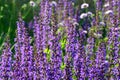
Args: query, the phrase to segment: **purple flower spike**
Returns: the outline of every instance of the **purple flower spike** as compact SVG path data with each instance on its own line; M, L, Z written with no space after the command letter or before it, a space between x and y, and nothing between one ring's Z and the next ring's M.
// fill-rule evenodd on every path
M102 0L97 0L96 3L97 10L100 11L102 10Z
M15 60L13 64L13 79L21 79L22 74L21 67L21 54L22 54L20 49L22 45L23 42L22 37L22 27L24 26L23 22L21 18L20 17L18 22L17 20L17 36L14 41L16 42L15 45Z
M33 71L32 73L33 69L33 65L32 67L33 63L33 50L31 45L30 44L31 38L28 36L27 29L26 29L24 21L20 18L19 17L18 25L18 29L17 27L18 31L17 35L21 35L17 37L16 40L15 50L16 52L15 57L16 61L15 59L14 64L13 70L14 68L13 76L14 74L13 78L14 77L13 79L27 79L32 80L33 78ZM20 39L20 43L19 41Z
M78 41L77 39L77 44L76 48L77 52L74 58L74 63L73 61L75 73L77 80L84 80L86 77L86 58L85 49L83 43L85 35L84 37L85 32L84 34L83 30L80 30L78 35L79 37Z
M48 34L48 40L49 38L48 43L49 47L48 48L50 49L50 53L51 57L50 58L50 63L49 61L48 66L49 66L47 70L47 75L48 79L53 80L60 80L62 75L61 69L60 69L62 61L62 52L61 47L59 41L60 43L60 39L61 35L59 33L57 34L58 27L57 24L57 11L56 13L57 9L56 10L57 6L58 5L54 6L56 5L51 5L50 8L52 8L52 12L53 11L51 16L51 20L50 33L48 31L49 36Z
M63 70L63 75L62 79L69 80L73 80L72 75L73 77L72 68L71 60L71 56L68 52L64 58L64 62L66 66L65 67L64 72Z
M107 60L106 59L106 50L105 43L101 43L98 48L98 50L96 54L96 60L95 58L96 64L96 69L95 67L96 74L95 75L95 79L101 79L106 80L105 74L108 73L109 64Z
M5 45L3 46L6 48L4 48L1 58L2 56L1 60L2 59L0 67L0 80L10 80L12 77L12 53L10 49L10 45L8 40L5 44L4 42Z
M94 66L89 66L92 65L93 61L92 59L91 61L91 59L94 54L93 50L94 50L95 39L93 37L89 37L87 40L87 44L88 43L86 47L86 53L87 57L86 58L86 62L87 70L88 74L87 74L90 79L91 80L92 80L94 76L94 72L93 74L94 71L93 68L94 70Z

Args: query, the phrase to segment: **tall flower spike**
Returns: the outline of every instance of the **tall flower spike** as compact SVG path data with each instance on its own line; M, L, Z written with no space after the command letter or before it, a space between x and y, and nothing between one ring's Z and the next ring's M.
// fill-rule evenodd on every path
M43 77L44 78L44 77L42 73L40 73L41 70L40 70L41 68L39 69L39 65L41 67L42 66L43 67L42 64L39 63L39 59L41 61L40 58L42 58L43 56L40 57L40 55L44 51L42 50L42 45L41 44L42 42L41 42L41 39L42 39L42 29L40 28L40 25L38 24L38 17L36 17L36 16L34 17L34 38L35 38L35 43L34 43L35 49L36 49L35 54L34 54L34 80L39 79ZM42 77L41 76L42 76Z
M120 47L119 37L120 33L119 32L119 28L115 28L113 27L111 28L110 29L110 30L108 34L108 49L110 52L109 51L110 55L109 53L110 59L110 63L111 61L114 65L118 63L118 59L119 55L118 52L119 54L119 45Z
M86 62L87 70L88 74L87 74L90 79L89 80L93 79L94 74L93 73L92 68L93 70L93 66L91 66L93 62L94 61L90 59L92 58L94 54L93 50L94 50L95 39L94 38L90 36L87 40L87 44L88 43L86 47L86 53L87 57L86 58Z
M17 36L14 41L15 41L15 60L13 64L13 79L21 79L22 74L21 67L21 62L22 58L21 60L21 54L22 54L20 49L22 45L23 40L22 39L22 28L24 25L20 16L19 21L17 21L17 31L16 36Z
M42 26L41 24L42 28L43 32L42 30L43 33L43 37L42 41L43 39L42 43L43 49L44 51L47 47L48 49L49 44L49 40L51 36L50 35L50 30L51 32L50 27L50 23L51 11L51 7L49 1L50 0L45 1L45 3L44 7L45 7L43 11L44 13L44 14L40 16L43 16L43 21L41 22Z
M62 79L69 80L73 80L72 75L73 77L72 68L71 60L72 62L71 58L72 60L71 54L67 53L65 57L64 56L64 61L65 65L66 65L64 70L63 71L63 75Z
M107 73L109 76L109 69L110 65L108 61L106 59L106 46L104 42L100 43L100 44L97 51L96 56L95 62L96 64L95 73L96 71L94 79L101 79L106 80L106 77L108 79L106 76Z
M39 37L38 35L39 38L37 39L41 40L39 42L38 52L40 52L36 54L39 55L35 57L37 57L36 62L38 58L38 62L35 63L37 63L38 71L39 69L40 73L38 73L38 77L39 75L41 80L44 79L42 80L46 79L44 80L48 79L48 75L47 71L49 71L48 68L48 64L46 55L48 54L45 52L44 52L47 48L48 50L51 44L50 40L51 38L51 34L50 21L52 10L51 11L51 6L49 0L42 0L40 4L40 8L41 6L38 22L39 26L38 27L39 30L38 31ZM37 42L36 45L38 44ZM42 58L39 58L40 57Z
M120 47L119 37L120 33L119 32L119 28L116 28L112 27L111 30L111 34L112 36L108 38L113 40L111 40L111 45L109 46L113 46L111 48L112 51L110 53L110 59L111 65L112 63L114 67L112 68L110 69L112 69L112 73L111 73L114 77L114 79L118 79L117 78L119 74L118 65L116 68L117 63L119 66L119 45ZM110 42L110 41L109 40L109 42Z
M65 61L66 66L64 71L64 75L65 79L69 79L72 80L72 73L73 59L76 53L77 52L75 46L76 48L76 25L73 23L75 23L73 19L70 17L69 18L65 20L65 27L66 25L65 29L66 27L67 42L65 50L66 50L66 56L63 58L66 58Z
M22 38L24 42L23 43L23 44L21 48L22 56L22 64L21 62L22 66L23 75L22 78L25 79L31 79L29 80L33 79L33 71L32 73L33 65L32 67L33 63L33 49L31 45L30 44L31 38L29 37L27 32L25 31L27 31L25 27L23 27L23 34Z
M118 0L118 18L120 23L120 5L119 7L120 3L120 0Z
M82 31L84 30L80 30L77 36L78 38L76 48L77 52L74 58L74 62L72 63L74 63L74 67L75 73L77 80L84 80L86 77L86 58L85 49L83 43L85 35L86 34Z
M68 13L69 15L68 11L69 13L68 9L69 11L68 4L68 0L65 0L64 3L64 11L63 15L64 19L68 18Z
M21 57L20 44L18 42L18 38L15 38L15 43L16 41L15 46L15 54L14 58L15 56L15 61L13 63L13 77L12 78L16 80L17 79L21 79L22 72L21 69Z
M88 45L86 47L87 54L89 55L93 54L94 45L95 41L93 37L89 37L87 40Z
M48 27L44 25L48 23L46 22L48 17L47 14L48 13L44 11L47 11L46 4L47 3L49 3L47 1L43 0L42 0L40 4L40 9L41 7L38 19L36 16L34 19L34 27L35 35L34 33L35 39L35 44L36 50L35 59L34 66L35 68L34 77L35 75L34 79L36 80L37 79L42 80L46 80L47 79L46 68L47 61L46 60L46 53L44 53L44 51L47 46L46 47L47 43L47 32L45 27Z
M76 53L76 49L75 48L77 40L76 37L77 33L76 29L76 25L74 25L75 21L71 18L68 18L65 22L66 29L67 35L67 40L66 49L66 53L71 54L72 57L74 57Z
M64 2L64 10L63 15L64 19L68 18L69 17L73 18L74 16L75 18L74 14L74 10L73 6L72 1L66 0Z
M113 13L113 12L111 8L110 7L110 1L109 0L105 0L104 4L105 2L103 10L104 16L104 21L105 21L107 25L107 26L111 26L111 24L106 22L111 22L110 21L110 17L108 17L108 13L106 16L106 12L107 14L109 11L110 16L114 14ZM105 6L106 6L106 7L105 8Z
M119 23L119 0L116 0L115 3L115 15L114 20L115 18L114 23L114 24L117 28L119 26L117 26Z
M100 19L99 13L102 11L102 0L97 0L96 3L96 26L98 26Z
M76 22L76 19L74 19L72 16L69 16L67 19L65 19L65 25L66 26L65 29L66 29L66 35L67 35L67 44L66 44L66 48L65 49L66 49L66 56L70 56L71 59L68 58L68 60L70 64L68 65L70 68L68 69L69 72L72 71L72 69L71 66L73 66L73 61L75 61L73 59L77 53L76 45L77 45L77 36L76 36L77 35L76 25L78 25L78 23ZM72 73L67 76L72 76ZM66 60L67 61L67 59ZM66 72L67 73L67 71ZM68 9L69 10L69 9ZM67 63L66 63L67 64ZM67 66L67 65L66 65ZM71 69L71 70L70 70ZM64 72L65 73L65 72ZM66 78L67 79L67 78Z
M61 69L60 69L62 61L62 51L60 45L59 41L60 43L60 37L61 37L59 33L57 34L58 27L57 24L57 14L56 10L57 12L56 7L58 6L53 5L52 8L53 14L52 12L51 21L51 36L50 43L51 43L49 47L51 52L50 51L51 56L50 60L51 60L49 64L49 66L50 70L48 71L49 73L48 77L49 75L49 79L60 80L62 76Z
M60 23L63 19L63 15L64 5L64 1L62 0L58 0L57 10L58 18L58 23Z
M32 80L33 78L33 71L32 73L33 69L33 66L32 68L33 62L33 50L31 45L30 44L31 38L28 36L27 29L26 29L24 21L20 18L22 17L20 17L18 22L19 26L18 28L21 30L21 36L20 37L21 43L19 43L19 40L16 45L16 49L17 51L20 50L19 52L16 52L16 57L15 55L16 60L14 64L15 64L14 69L15 67L14 73L15 71L14 75L16 76L15 79L19 76L20 76L19 79L28 79ZM19 70L17 69L18 65L18 64L22 64L18 67L20 67ZM19 72L16 71L19 71L22 73L20 75ZM19 61L20 58L21 61ZM15 74L16 72L17 74L18 75ZM18 32L17 34L19 34ZM18 57L19 56L21 57Z
M68 5L69 9L68 12L69 10L69 17L74 18L75 17L74 13L74 9L75 10L73 6L73 2L71 1L70 0Z
M96 3L97 10L100 11L102 10L102 0L97 0Z
M115 26L114 23L115 19L115 15L113 14L115 14L114 10L115 0L109 0L109 2L111 6L109 6L109 10L112 10L112 13L109 14L110 18L111 25L114 26Z
M12 76L11 72L12 74L12 53L10 49L10 45L8 40L7 42L4 43L4 47L5 47L3 50L2 56L1 60L2 59L0 67L0 80L11 80Z
M95 70L96 72L94 80L95 79L101 79L106 80L105 75L108 71L108 66L105 66L109 64L108 63L106 60L106 50L105 43L101 43L99 46L98 50L96 54L96 61L95 59L96 63L96 67Z
M118 12L119 7L118 9L118 3L120 3L116 0L111 0L112 10L114 14L110 17L112 17L111 21L112 19L111 23L112 23L114 27L117 27L118 23L118 15L117 15L119 11Z

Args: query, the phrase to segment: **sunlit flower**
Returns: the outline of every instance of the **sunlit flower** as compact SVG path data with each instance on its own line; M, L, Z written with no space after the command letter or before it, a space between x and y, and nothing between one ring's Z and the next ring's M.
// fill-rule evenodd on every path
M103 6L106 7L110 6L109 5L109 3L107 3Z
M80 16L81 19L85 18L85 16L86 18L88 14L86 13L82 13Z
M35 5L36 5L34 1L30 1L29 4L30 2L30 6L35 7Z
M87 34L87 32L88 31L84 30L83 33Z
M64 21L63 21L59 23L58 26L64 26Z
M109 10L104 13L107 15L111 13L113 13L113 11L112 10Z
M78 26L80 24L76 22L73 23L74 26Z
M92 16L92 12L88 11L90 12L87 12L88 17L89 16Z
M51 4L52 5L57 6L57 2L56 1L52 1Z
M81 10L82 9L89 7L89 4L85 3L84 2L81 6Z
M102 37L102 34L96 33L94 33L94 36L99 38Z

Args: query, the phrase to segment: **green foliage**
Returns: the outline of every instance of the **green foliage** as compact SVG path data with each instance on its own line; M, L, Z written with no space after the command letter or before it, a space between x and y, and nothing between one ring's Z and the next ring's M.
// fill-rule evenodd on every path
M47 47L44 51L44 54L45 52L47 56L47 60L50 61L51 55L51 50L48 48Z
M66 65L65 63L64 65L63 61L61 65L61 70L64 70Z
M72 75L73 80L77 80L77 77L75 75L75 71L76 70L72 69L73 77Z

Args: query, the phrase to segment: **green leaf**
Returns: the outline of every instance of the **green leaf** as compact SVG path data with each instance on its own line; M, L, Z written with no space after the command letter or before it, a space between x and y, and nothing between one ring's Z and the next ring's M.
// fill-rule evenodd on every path
M0 10L3 11L3 8L5 7L1 6Z
M108 37L105 37L104 40L106 43L108 41Z
M62 62L61 66L61 70L65 69L66 66L67 65Z
M27 8L27 4L23 4L21 8L23 9Z
M44 51L44 54L45 52L47 56L47 60L50 61L51 56L50 52L52 51L48 48L47 47Z

